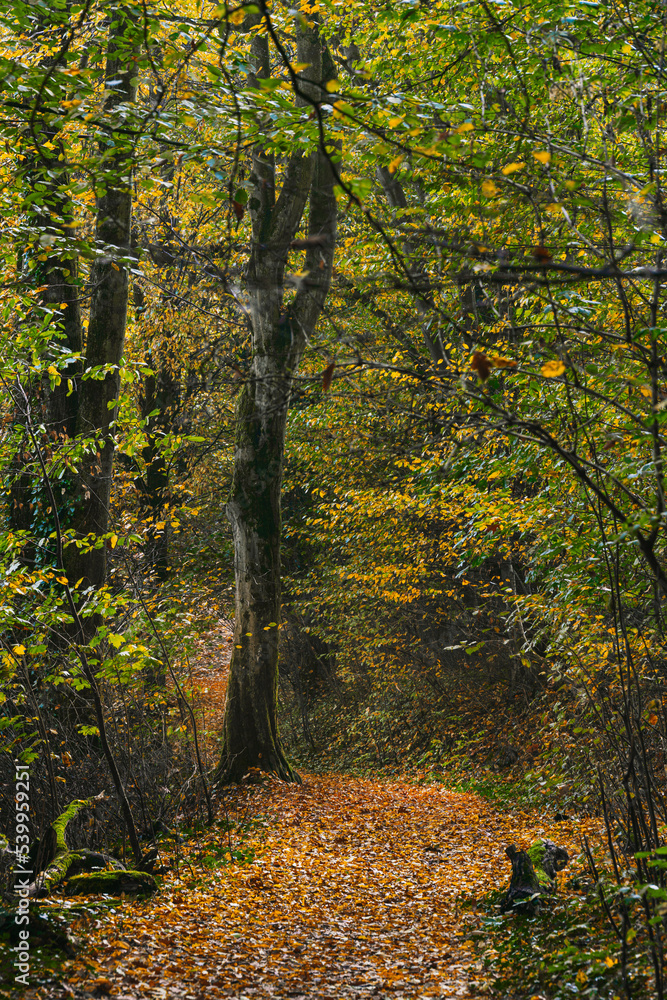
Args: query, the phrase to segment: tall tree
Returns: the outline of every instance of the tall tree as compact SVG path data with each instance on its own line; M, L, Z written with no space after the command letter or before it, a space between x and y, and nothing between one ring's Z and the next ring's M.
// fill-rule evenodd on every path
M217 774L221 780L239 780L252 766L273 772L287 780L298 780L281 750L276 718L281 591L280 580L281 498L286 423L291 383L322 310L330 286L335 245L337 213L332 165L321 135L318 151L306 154L296 149L284 164L280 194L276 198L277 168L274 156L259 145L253 150L248 205L252 219L252 247L246 275L252 328L252 372L238 400L233 480L227 510L234 538L236 593L235 636L223 726L224 746ZM316 22L297 21L297 63L304 68L298 78L297 105L317 108L326 93L325 83L335 76ZM292 301L286 302L286 267L290 249L308 205L305 274ZM266 32L256 34L251 45L255 86L270 77L270 21L265 13Z
M101 176L98 182L96 237L96 260L91 268L90 281L92 292L84 362L85 376L80 382L76 430L84 445L77 485L77 508L73 525L79 539L88 538L91 543L80 548L71 543L66 549L65 560L69 579L84 579L84 586L100 587L106 579L106 545L94 541L109 531L109 512L114 450L112 425L116 418L120 384L120 366L124 347L128 298L128 259L130 251L132 203L132 174L135 140L127 125L137 90L137 24L130 7L120 7L112 14L105 77L105 116L109 124L108 137L101 145Z

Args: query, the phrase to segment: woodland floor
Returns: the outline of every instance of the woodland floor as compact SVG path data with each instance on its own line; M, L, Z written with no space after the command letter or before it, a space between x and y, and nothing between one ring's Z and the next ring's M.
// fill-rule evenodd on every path
M538 836L549 837L578 855L581 825L576 821L552 822L535 812L501 811L477 795L451 791L442 785L418 785L406 780L377 780L304 774L302 786L272 782L231 790L218 801L217 824L177 847L165 841L163 857L168 867L159 892L148 901L121 899L78 913L73 924L84 948L58 972L58 983L27 991L26 997L99 997L201 1000L212 998L292 998L296 1000L442 997L475 998L487 995L483 972L461 918L461 906L508 884L510 867L503 851L510 842L526 846ZM224 689L220 678L229 642L220 632L214 637L218 670L204 666L204 659L193 662L193 676L208 688L205 707L209 723L220 707L214 703ZM585 821L587 833L595 833L592 821Z

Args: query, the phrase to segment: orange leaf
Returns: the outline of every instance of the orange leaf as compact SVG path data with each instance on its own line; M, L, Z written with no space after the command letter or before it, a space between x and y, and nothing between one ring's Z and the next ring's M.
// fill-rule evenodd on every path
M478 373L480 380L483 382L488 379L492 365L490 360L484 353L476 351L473 355L471 362L471 368Z

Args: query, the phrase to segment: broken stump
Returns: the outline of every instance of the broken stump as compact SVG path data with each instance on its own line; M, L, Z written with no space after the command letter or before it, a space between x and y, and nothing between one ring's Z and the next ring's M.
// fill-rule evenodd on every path
M538 910L542 899L556 891L556 874L565 867L569 860L568 852L551 841L541 839L534 842L527 851L519 850L513 844L507 847L505 852L512 864L512 874L510 884L502 905L503 912L510 911L533 917Z

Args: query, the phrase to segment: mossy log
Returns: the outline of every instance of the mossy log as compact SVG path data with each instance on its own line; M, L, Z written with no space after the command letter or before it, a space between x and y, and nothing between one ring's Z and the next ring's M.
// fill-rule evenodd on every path
M52 824L44 839L48 853L46 866L29 888L29 896L45 896L67 880L66 892L71 895L98 893L117 895L124 893L149 892L158 888L155 879L147 873L127 870L119 860L104 853L86 849L70 850L66 837L68 824L85 808L90 806L94 800L74 800Z
M146 893L155 891L158 887L155 878L150 874L133 870L107 870L78 875L68 879L65 889L66 895L106 894L113 895Z
M536 841L525 851L518 850L514 844L508 846L505 852L512 864L512 875L509 888L502 904L503 911L514 911L532 917L538 910L542 899L556 891L556 874L567 865L569 858L568 851L548 840L541 839Z

